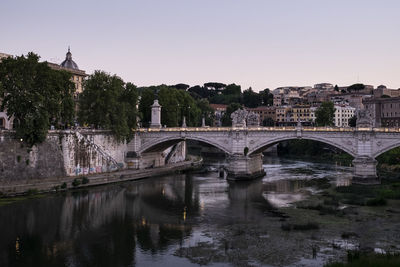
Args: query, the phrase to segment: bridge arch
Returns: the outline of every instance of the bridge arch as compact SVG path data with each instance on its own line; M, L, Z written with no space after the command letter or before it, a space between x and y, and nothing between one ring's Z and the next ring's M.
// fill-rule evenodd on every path
M167 137L161 138L154 140L149 141L143 145L140 149L139 154L148 152L161 151L166 149L169 147L182 141L188 140L192 140L202 142L215 147L219 149L228 154L232 154L231 153L227 148L216 142L207 138L187 136L185 137L178 136L175 136L171 137Z
M299 138L291 136L292 137L281 137L267 140L264 142L250 149L249 154L249 155L253 154L260 153L270 146L279 143L283 141L296 140L302 140L300 139L316 141L330 145L339 149L349 154L355 158L358 154L351 150L351 148L323 138L315 137L307 137L309 136Z

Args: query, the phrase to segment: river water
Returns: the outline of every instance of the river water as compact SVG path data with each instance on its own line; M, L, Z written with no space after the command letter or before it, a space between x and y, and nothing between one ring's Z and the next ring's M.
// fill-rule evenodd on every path
M178 174L92 188L59 194L50 194L41 198L29 199L6 205L0 206L0 266L197 266L201 265L216 266L320 266L327 261L344 257L346 250L357 246L357 240L341 240L340 228L353 226L338 219L338 226L308 231L282 231L282 224L290 218L296 221L307 220L316 215L295 208L296 203L319 193L321 189L315 181L322 180L333 186L349 184L352 168L330 164L266 157L264 164L267 174L264 178L250 182L233 183L218 177L217 171L193 174ZM380 241L376 238L371 241L375 247ZM325 217L329 226L332 219Z

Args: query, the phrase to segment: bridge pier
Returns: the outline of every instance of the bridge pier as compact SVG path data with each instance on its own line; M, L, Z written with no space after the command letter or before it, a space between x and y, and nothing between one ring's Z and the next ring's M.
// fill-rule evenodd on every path
M377 161L373 158L368 156L358 156L352 161L354 168L354 174L353 178L352 183L357 184L380 184L380 180L377 175L376 170Z
M262 154L261 153L248 156L236 154L230 155L228 157L228 166L226 167L228 174L227 179L236 181L245 180L249 180L261 177L265 175L265 172L262 166Z

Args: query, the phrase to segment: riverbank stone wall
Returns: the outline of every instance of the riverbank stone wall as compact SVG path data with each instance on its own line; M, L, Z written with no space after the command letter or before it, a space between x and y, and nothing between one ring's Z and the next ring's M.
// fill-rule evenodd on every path
M0 133L0 182L5 183L34 179L63 177L68 176L75 176L107 172L125 168L124 162L126 150L126 144L116 142L109 132L103 131L85 131L77 133L74 131L51 131L48 135L46 140L41 144L29 147L19 140L14 139L11 132L4 131Z

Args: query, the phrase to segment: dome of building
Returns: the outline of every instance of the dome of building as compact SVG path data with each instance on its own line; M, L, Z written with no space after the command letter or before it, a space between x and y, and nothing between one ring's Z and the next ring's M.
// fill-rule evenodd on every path
M68 52L66 54L66 59L59 65L62 67L72 69L76 69L78 70L79 68L77 64L72 60L72 55L70 51L70 48L68 48Z

